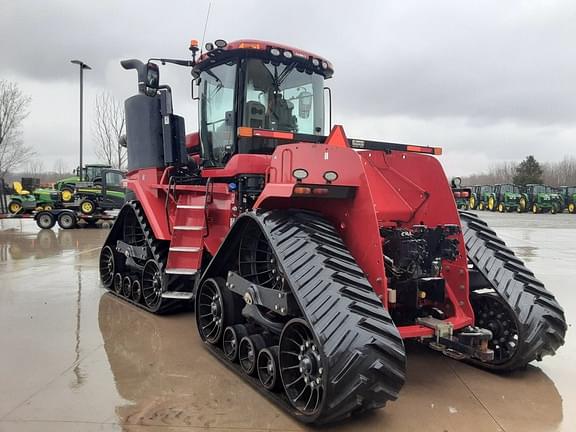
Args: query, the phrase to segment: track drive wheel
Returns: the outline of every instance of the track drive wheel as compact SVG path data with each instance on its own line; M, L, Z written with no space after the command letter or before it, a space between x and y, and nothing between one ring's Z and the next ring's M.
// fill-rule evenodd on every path
M279 344L279 371L285 391L293 407L306 416L313 416L321 410L324 400L326 379L324 359L317 347L318 346L307 323L303 319L296 318L287 323L282 332Z

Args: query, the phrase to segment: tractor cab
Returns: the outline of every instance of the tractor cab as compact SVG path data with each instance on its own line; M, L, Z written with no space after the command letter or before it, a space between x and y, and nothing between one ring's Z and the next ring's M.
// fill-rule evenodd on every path
M212 166L224 166L233 154L272 154L277 144L272 131L285 132L297 135L321 136L324 131L324 79L332 77L332 67L328 61L313 54L281 45L259 41L238 41L227 44L223 41L216 41L216 46L208 44L206 53L201 56L192 71L199 89L199 127L203 158ZM268 136L254 136L252 132L255 128L270 131Z

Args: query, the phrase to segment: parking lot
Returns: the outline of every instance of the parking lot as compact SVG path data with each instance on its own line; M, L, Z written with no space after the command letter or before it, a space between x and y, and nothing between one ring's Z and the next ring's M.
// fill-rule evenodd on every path
M32 220L0 220L0 431L159 431L206 430L223 431L306 430L303 426L270 403L214 359L206 350L198 337L193 314L188 312L166 317L153 316L115 299L100 286L98 275L98 256L101 244L109 232L106 228L40 231ZM556 296L565 310L569 327L565 346L557 354L512 375L491 374L442 356L414 343L408 343L408 378L398 400L375 413L328 429L347 431L519 431L576 431L576 372L576 338L573 327L576 310L576 296L573 291L576 278L576 215L480 213Z

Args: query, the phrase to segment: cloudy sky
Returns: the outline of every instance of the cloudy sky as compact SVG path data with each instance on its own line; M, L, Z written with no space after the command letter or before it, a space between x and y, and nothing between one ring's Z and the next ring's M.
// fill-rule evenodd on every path
M576 152L576 2L572 0L509 1L493 0L311 1L213 0L205 40L253 38L277 41L312 51L330 59L335 67L335 77L327 82L333 89L333 121L344 125L348 136L444 147L442 161L450 176L484 170L497 161L519 159L530 153L544 161L553 161ZM48 170L61 158L71 169L77 165L78 131L78 68L69 62L78 57L94 69L85 74L85 162L96 162L92 123L95 97L106 90L122 101L136 90L135 76L119 67L120 58L178 57L187 59L189 39L202 37L209 0L134 1L114 0L83 1L75 0L0 0L0 78L17 82L23 91L32 97L31 112L24 125L24 140L34 148ZM176 93L175 110L186 117L188 132L196 128L196 109L189 97L189 75L186 69L166 66L161 72L163 81L171 84Z

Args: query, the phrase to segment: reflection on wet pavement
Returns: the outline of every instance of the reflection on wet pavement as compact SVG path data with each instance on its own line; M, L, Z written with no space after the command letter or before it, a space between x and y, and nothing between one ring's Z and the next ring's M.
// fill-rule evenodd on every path
M100 287L97 271L98 251L109 230L95 229L38 232L32 221L0 221L0 377L0 431L83 431L282 430L307 430L304 426L286 415L213 358L202 345L197 334L193 315L189 312L163 317L153 316L115 298ZM492 374L441 356L415 343L407 343L409 367L407 383L398 400L377 412L334 427L329 430L450 431L576 431L576 415L570 407L576 406L576 378L571 367L576 360L575 341L569 328L567 343L557 355L511 375ZM576 300L567 281L573 279L576 262L576 251L570 248L557 252L556 248L576 242L576 216L555 227L526 218L526 229L515 219L506 219L490 213L486 218L510 245L559 298L571 324L576 312ZM535 215L544 219L555 216Z

